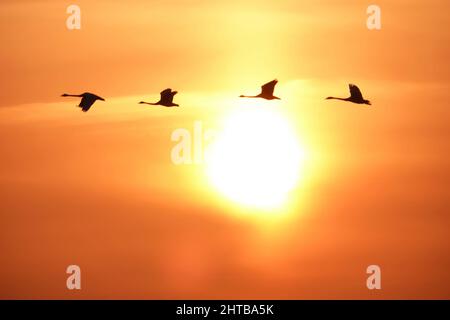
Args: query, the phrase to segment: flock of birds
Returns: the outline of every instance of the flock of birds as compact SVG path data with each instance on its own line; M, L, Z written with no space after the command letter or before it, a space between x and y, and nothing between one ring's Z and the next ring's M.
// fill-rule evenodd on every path
M63 94L62 97L82 97L81 101L79 105L83 112L87 112L97 100L106 101L102 97L88 92L79 95L69 94ZM177 91L173 91L169 88L164 90L160 93L160 101L153 103L142 101L138 104L158 105L166 107L179 107L179 105L173 102L174 97L177 93ZM333 97L331 96L325 99L335 99L354 103L371 105L370 101L363 98L361 91L357 86L349 83L350 97L346 98ZM278 82L276 79L265 84L261 88L261 93L257 95L253 96L240 95L241 98L260 98L268 100L281 99L278 97L274 96L274 91L275 87Z

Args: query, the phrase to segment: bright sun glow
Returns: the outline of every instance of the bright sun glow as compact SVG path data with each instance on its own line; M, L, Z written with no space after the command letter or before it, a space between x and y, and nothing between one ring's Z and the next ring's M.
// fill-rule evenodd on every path
M303 159L303 151L299 144L294 133L289 127L289 122L275 110L259 106L250 106L235 112L227 119L223 130L209 148L207 156L207 173L210 179L220 192L230 199L243 205L267 209L277 207L285 202L288 192L297 184Z

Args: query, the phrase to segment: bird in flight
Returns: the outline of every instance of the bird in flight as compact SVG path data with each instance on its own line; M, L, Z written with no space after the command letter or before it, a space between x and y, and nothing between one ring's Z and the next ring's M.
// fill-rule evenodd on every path
M155 103L144 102L144 101L139 102L139 104L158 105L159 105L167 107L177 107L180 105L173 103L173 99L174 97L177 93L177 91L173 91L169 88L164 90L163 91L159 93L161 97L159 101Z
M105 101L106 100L96 95L91 93L86 92L84 93L79 95L67 94L62 94L62 97L80 97L82 98L80 104L77 106L81 108L83 112L87 112L91 107L97 100Z
M273 95L274 90L275 86L278 82L277 80L274 80L265 84L261 87L261 92L260 94L255 96L250 96L242 95L239 97L244 98L262 98L267 100L271 100L276 99L280 100L280 98Z
M340 100L347 101L359 104L364 104L371 105L371 101L367 100L364 99L360 90L357 86L353 84L349 84L350 95L351 96L347 98L329 97L325 98L328 99L335 99Z

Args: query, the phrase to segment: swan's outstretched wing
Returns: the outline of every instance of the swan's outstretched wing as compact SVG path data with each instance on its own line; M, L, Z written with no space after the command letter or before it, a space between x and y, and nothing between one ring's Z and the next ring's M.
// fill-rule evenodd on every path
M96 96L88 95L84 95L79 105L79 107L81 107L83 112L87 112L91 107L97 99Z
M349 84L349 88L350 92L352 98L359 100L363 100L363 98L362 94L360 90L357 86L353 84Z
M162 99L168 96L170 96L170 95L172 91L170 88L168 88L160 92L161 98Z
M168 104L172 103L173 97L176 93L175 91L175 93L169 88L167 88L160 93L161 97L161 98L160 102L163 104Z
M262 89L262 94L273 95L274 90L275 86L276 85L278 81L276 80L274 80L265 84L261 87Z

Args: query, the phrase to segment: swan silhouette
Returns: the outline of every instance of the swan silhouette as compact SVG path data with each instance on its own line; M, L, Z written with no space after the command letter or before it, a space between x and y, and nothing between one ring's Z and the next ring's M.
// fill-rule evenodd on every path
M97 100L105 101L106 100L96 95L91 93L86 92L84 93L79 95L69 94L65 94L67 93L62 94L62 97L80 97L82 98L80 104L77 106L81 108L83 112L87 112L91 107Z
M328 99L335 99L339 100L353 102L351 103L364 104L371 105L371 101L367 100L364 99L360 90L357 86L353 84L349 84L350 95L351 96L347 98L329 97L325 98Z
M180 105L173 103L173 99L176 94L178 93L177 91L173 91L169 88L164 90L163 91L159 93L161 97L159 101L155 103L144 102L144 101L139 102L139 104L158 105L164 106L167 107L177 107Z
M275 86L278 82L277 80L274 80L265 84L261 87L261 92L260 94L255 96L250 96L242 95L239 97L244 98L262 98L267 100L271 100L276 99L280 100L280 98L273 95L274 90Z

